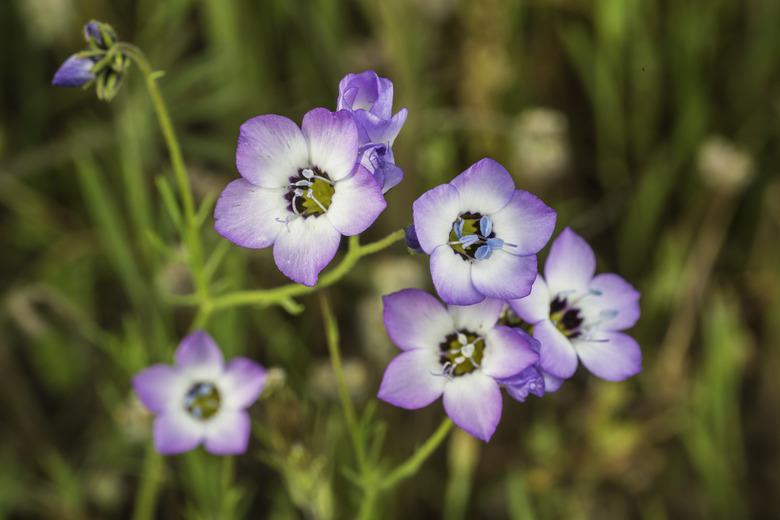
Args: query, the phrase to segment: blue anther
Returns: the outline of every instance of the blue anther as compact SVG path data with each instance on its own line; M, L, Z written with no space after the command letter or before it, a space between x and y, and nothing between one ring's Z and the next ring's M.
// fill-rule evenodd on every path
M494 250L497 249L502 249L504 245L504 241L502 239L498 238L491 238L487 240L487 244L490 248Z
M492 253L492 249L487 245L481 245L477 250L474 255L475 259L479 261L488 259Z
M480 240L480 238L475 234L471 234L469 235L463 236L459 238L459 242L462 247L467 248Z
M491 234L492 230L492 220L487 216L482 216L479 223L480 227L480 231L482 236L487 238Z

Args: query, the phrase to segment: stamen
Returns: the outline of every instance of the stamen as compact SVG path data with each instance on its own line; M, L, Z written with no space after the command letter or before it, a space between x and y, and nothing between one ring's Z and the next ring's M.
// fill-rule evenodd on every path
M314 195L312 189L309 189L307 196L308 198L316 203L323 212L325 212L328 210L319 201Z
M489 245L482 245L476 251L474 256L476 260L480 261L488 259L492 255L492 250Z
M492 230L492 220L487 216L482 216L479 223L480 227L480 231L483 237L487 237L491 234Z
M458 242L465 248L466 248L481 240L478 236L474 234L469 234L471 235L462 236L459 240Z

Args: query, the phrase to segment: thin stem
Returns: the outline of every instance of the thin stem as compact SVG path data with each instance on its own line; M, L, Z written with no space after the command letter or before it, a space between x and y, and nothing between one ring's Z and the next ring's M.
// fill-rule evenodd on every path
M326 295L321 294L321 304L328 348L332 365L344 414L360 473L365 475L366 463L366 454L361 438L360 430L355 411L346 382L339 345L339 330L328 299Z
M189 179L179 143L165 102L156 81L162 73L154 71L143 52L138 47L121 41L114 48L118 52L122 52L134 62L144 76L148 93L153 105L168 151L179 193L183 205L185 222L181 231L182 239L187 249L189 264L200 306L196 323L204 322L208 315L209 288L207 274L204 268L204 259L198 226L197 212ZM145 455L144 468L135 507L134 518L139 520L153 517L159 482L159 473L162 462L161 456L151 446Z
M437 429L409 458L394 469L382 482L382 489L391 489L401 481L412 476L418 471L420 467L444 440L452 428L453 424L449 418L445 418Z
M116 48L132 59L144 76L147 90L155 110L162 133L167 147L184 212L185 224L182 234L182 238L186 245L189 254L190 266L197 292L202 302L208 301L208 283L203 266L203 252L198 231L197 220L197 213L188 175L177 136L165 102L157 84L157 79L162 73L154 71L143 52L138 47L121 41Z
M224 456L222 460L221 503L221 518L227 520L234 517L234 502L232 494L232 488L235 470L235 458L232 456Z
M316 286L310 287L298 284L289 284L270 289L243 291L238 291L211 299L211 310L214 311L236 306L261 304L265 305L276 304L288 299L314 292L334 284L344 277L362 257L376 253L403 239L405 235L403 230L398 230L380 240L361 246L357 236L350 237L349 246L346 254L338 265L323 275Z
M365 489L357 516L358 520L371 520L375 518L374 511L379 492L376 486L370 486Z
M140 489L136 498L133 515L133 520L145 520L154 518L157 490L160 479L160 475L162 468L162 459L161 455L157 453L152 443L150 443L145 456L140 483Z

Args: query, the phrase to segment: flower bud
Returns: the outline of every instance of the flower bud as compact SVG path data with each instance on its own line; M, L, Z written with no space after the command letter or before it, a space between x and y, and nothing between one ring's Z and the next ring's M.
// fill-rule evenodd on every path
M94 84L98 98L105 101L111 101L119 91L126 70L129 66L131 60L116 46L118 39L116 33L110 25L92 20L84 26L83 32L88 48L69 57L56 72L52 82L53 86L64 87L82 87L86 88Z

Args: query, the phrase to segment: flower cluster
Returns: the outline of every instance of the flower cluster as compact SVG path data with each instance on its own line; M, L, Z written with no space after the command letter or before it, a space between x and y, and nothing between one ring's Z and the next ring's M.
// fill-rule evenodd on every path
M110 25L92 20L84 26L83 32L88 48L70 56L55 73L52 82L53 86L66 87L80 87L87 88L94 84L98 98L105 101L111 101L119 91L125 73L130 63L129 58L117 48L118 39L114 30Z
M387 333L401 351L387 366L377 397L400 408L419 409L441 398L447 415L461 428L486 442L493 436L502 415L502 387L517 401L555 391L576 372L579 360L594 376L617 382L640 372L642 355L637 342L623 331L635 325L640 315L638 291L616 274L595 274L596 258L588 243L567 227L552 244L541 276L537 269L537 254L548 244L556 225L556 212L535 195L516 188L512 175L497 161L484 157L448 182L423 193L413 204L413 224L404 232L410 252L428 255L433 286L443 303L424 291L410 288L385 296L383 316ZM259 115L240 125L235 161L240 177L229 183L215 204L214 217L216 232L242 248L272 248L276 265L290 280L315 287L320 273L336 255L342 236L355 236L369 228L386 207L385 193L404 178L391 149L407 118L406 108L393 114L393 83L371 71L346 75L340 82L335 111L316 107L305 114L300 125L281 115ZM202 445L213 454L244 453L250 436L250 420L246 409L257 399L266 381L264 368L242 356L225 364L220 348L206 332L195 332L184 338L175 354L175 366L154 365L137 374L132 384L142 403L155 414L154 443L160 454L177 454ZM89 48L70 57L56 73L53 82L56 86L86 86L96 83L99 98L110 100L118 90L129 61L111 26L93 20L83 30Z
M391 147L406 118L405 109L392 117L393 83L369 71L358 74L350 74L341 81L336 113L319 107L304 115L301 128L285 117L274 115L258 116L244 123L240 130L235 161L241 178L230 183L220 196L215 209L215 227L218 233L238 245L249 248L264 248L272 246L274 259L281 272L294 281L309 286L316 285L319 274L335 256L342 236L357 235L366 230L386 207L383 193L402 180L402 172L393 162Z
M501 416L501 398L499 387L504 387L511 397L522 402L531 394L538 396L557 391L564 381L575 373L578 357L589 371L607 381L621 381L641 371L641 352L635 340L621 331L631 327L639 318L639 293L619 276L612 274L595 275L595 258L592 250L582 238L566 227L553 243L545 265L546 280L535 273L529 294L526 275L514 277L510 270L502 270L508 292L520 285L526 297L515 299L489 297L476 304L461 306L450 301L454 293L438 290L448 307L423 291L409 288L384 298L384 323L390 338L402 352L387 367L378 397L401 408L414 409L425 407L443 394L445 411L458 426L487 442L494 432ZM473 233L483 245L467 244L474 253L469 256L454 248L462 248L463 240L454 240L436 247L455 251L472 268L482 261L476 251L495 239L487 226L478 222ZM468 273L449 270L446 274L468 280ZM436 286L436 275L432 256L431 267ZM451 234L459 239L456 229Z

